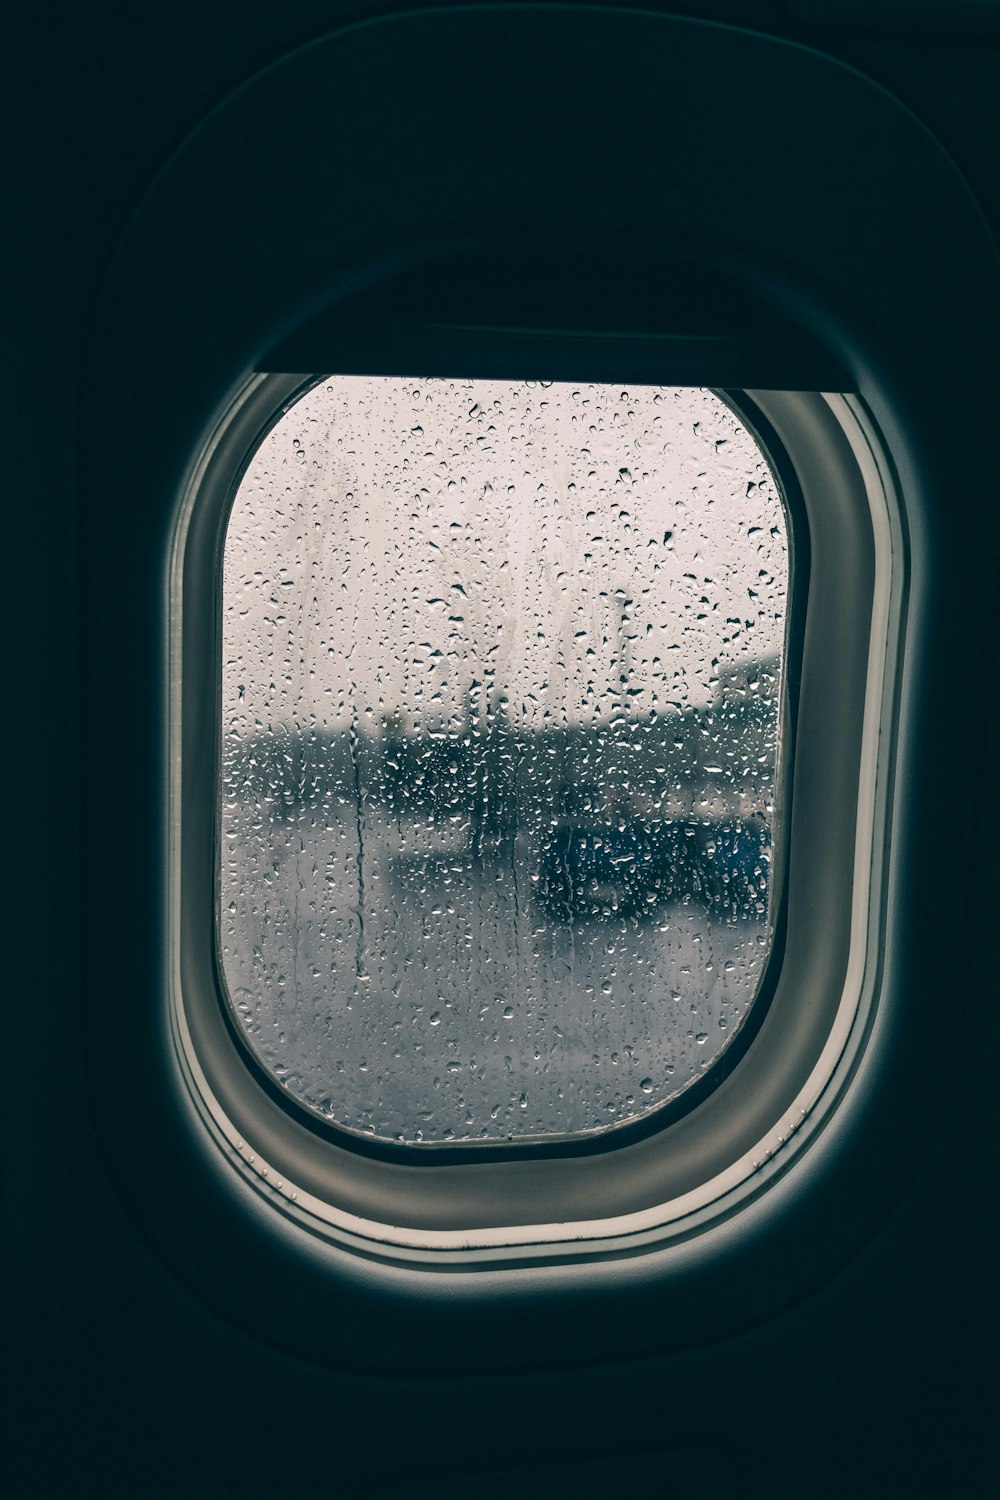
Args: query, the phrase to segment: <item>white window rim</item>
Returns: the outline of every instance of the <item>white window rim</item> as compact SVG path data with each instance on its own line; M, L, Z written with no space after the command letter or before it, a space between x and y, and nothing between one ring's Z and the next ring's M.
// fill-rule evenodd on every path
M448 1267L602 1258L668 1246L729 1218L790 1170L819 1135L850 1088L865 1048L878 997L887 851L884 837L894 753L893 718L904 594L901 502L893 471L874 423L859 397L829 392L821 397L847 439L869 502L873 540L874 578L859 768L848 961L834 1023L808 1078L777 1122L747 1151L692 1190L648 1208L604 1218L459 1229L432 1229L366 1218L340 1208L294 1182L240 1133L216 1094L197 1054L186 1012L181 959L181 831L183 562L192 512L214 453L236 412L272 377L257 375L244 382L215 425L185 483L170 562L168 656L169 813L168 850L169 1017L176 1058L189 1107L232 1169L281 1216L309 1234L345 1250L396 1263ZM768 393L751 393L766 414Z

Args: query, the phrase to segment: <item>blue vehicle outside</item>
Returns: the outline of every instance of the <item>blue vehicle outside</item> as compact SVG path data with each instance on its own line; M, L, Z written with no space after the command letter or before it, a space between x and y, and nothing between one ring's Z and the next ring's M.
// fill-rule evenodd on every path
M747 918L761 921L766 913L770 875L770 823L759 814L701 823L694 829L691 896L704 904L711 913L729 919Z
M712 819L681 818L658 821L613 819L599 816L567 817L554 824L543 847L536 890L540 901L552 913L569 919L612 912L633 914L671 904L698 903L722 919L761 918L766 910L769 875L770 831L767 821L758 815Z

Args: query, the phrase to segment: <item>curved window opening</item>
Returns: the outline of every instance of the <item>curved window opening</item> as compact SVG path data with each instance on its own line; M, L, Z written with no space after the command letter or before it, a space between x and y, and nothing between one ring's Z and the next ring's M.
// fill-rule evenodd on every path
M264 1072L312 1115L376 1140L431 1144L586 1139L673 1102L721 1061L758 995L772 939L772 870L788 586L788 529L779 485L753 435L725 402L708 390L501 381L346 377L321 381L286 410L251 456L233 500L223 553L221 822L218 927L221 972L235 1028Z

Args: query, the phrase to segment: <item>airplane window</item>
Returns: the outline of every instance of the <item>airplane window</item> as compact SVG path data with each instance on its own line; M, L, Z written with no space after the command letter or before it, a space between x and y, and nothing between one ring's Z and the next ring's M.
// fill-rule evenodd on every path
M219 950L229 1006L251 1055L301 1105L333 1124L382 1140L410 1143L537 1141L603 1132L672 1101L720 1060L752 1007L768 956L789 542L780 487L753 435L723 399L707 390L352 376L321 381L284 412L252 456L235 496L224 547Z

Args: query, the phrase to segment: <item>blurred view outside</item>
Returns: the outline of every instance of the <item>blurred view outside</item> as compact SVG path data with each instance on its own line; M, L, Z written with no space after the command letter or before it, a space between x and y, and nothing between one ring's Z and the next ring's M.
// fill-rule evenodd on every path
M598 1131L643 1114L675 1096L715 1063L752 1005L768 950L771 845L788 572L786 521L776 482L749 431L710 391L351 377L321 382L281 419L254 456L233 504L224 556L220 946L230 1002L256 1055L295 1098L341 1125L390 1140L429 1142L520 1139Z

